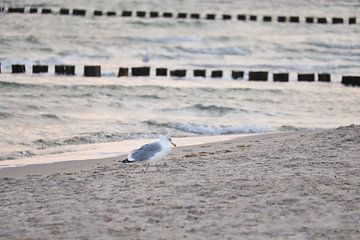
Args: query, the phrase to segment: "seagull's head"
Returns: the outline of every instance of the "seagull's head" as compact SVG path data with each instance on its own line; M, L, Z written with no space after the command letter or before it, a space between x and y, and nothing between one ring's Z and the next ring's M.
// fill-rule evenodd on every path
M169 143L175 147L176 147L176 145L172 140L170 136L165 135L161 135L160 137L160 141L164 141Z

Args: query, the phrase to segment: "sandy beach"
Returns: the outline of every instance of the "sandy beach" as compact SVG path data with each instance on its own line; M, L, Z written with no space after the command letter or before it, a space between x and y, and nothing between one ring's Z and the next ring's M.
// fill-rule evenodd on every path
M360 126L352 125L335 129L289 132L251 136L228 141L174 149L168 159L160 164L162 173L151 167L146 174L140 173L143 166L139 164L119 164L115 158L86 161L75 161L4 169L0 170L0 239L360 239L360 187L359 183L360 169Z

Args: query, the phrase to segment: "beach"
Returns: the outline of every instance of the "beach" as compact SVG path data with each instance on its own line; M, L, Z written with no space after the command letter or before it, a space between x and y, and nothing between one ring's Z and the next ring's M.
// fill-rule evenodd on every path
M26 0L0 1L0 186L0 240L73 239L77 240L146 239L265 239L360 239L360 61L360 1L320 0L281 1L277 0L201 0L149 0L145 1L81 0L74 1ZM126 163L121 160L147 158L159 149L155 158L166 152L166 145L149 145L136 154L127 155L131 151L165 136L177 145L166 158L144 172L145 163Z
M159 164L162 173L152 166L145 174L140 172L144 167L139 164L123 164L118 162L119 158L113 158L27 166L0 170L0 239L360 239L360 190L359 185L360 163L359 159L360 145L360 125L351 125L334 129L288 131L243 137L227 141L175 148L168 158Z

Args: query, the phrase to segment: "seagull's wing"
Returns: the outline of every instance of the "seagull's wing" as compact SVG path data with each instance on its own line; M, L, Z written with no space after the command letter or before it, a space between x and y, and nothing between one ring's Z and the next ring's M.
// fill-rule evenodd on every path
M128 160L133 162L138 161L144 161L149 159L162 150L161 144L158 142L153 142L155 143L146 144L139 148L131 152L128 157Z

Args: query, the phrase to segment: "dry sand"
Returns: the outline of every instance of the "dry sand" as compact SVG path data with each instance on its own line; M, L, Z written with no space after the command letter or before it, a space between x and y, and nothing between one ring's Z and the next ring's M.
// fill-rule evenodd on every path
M0 239L360 239L360 126L353 125L336 129L279 133L247 137L229 141L176 149L161 166L162 173L157 172L156 168L152 168L145 174L139 173L143 166L137 164L131 165L117 163L115 159L61 163L13 169L4 169L0 171Z

